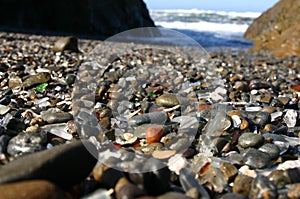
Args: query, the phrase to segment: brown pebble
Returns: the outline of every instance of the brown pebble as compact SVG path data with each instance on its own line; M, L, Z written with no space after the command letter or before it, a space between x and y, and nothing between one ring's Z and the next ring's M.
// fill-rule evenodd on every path
M252 185L253 178L250 177L245 175L238 175L235 179L234 181L233 192L234 193L240 194L248 196L250 192L251 188L251 183Z
M151 144L152 143L159 142L164 134L164 128L161 126L151 126L146 129L146 139L147 143Z
M291 186L288 192L288 198L291 199L299 199L300 197L300 183L298 183L291 185Z
M166 159L171 157L176 154L176 150L161 150L159 151L154 151L152 154L153 157L159 159Z
M242 121L241 125L240 126L240 130L246 130L244 129L248 128L249 124L247 120L245 120L245 119L240 112L236 111L237 110L233 110L228 112L228 116L233 117L231 116L235 115L239 116Z
M71 196L66 194L65 192L51 182L43 180L34 180L30 181L26 181L1 185L0 186L0 198L5 199L45 199L55 199L62 198L66 199L71 198Z

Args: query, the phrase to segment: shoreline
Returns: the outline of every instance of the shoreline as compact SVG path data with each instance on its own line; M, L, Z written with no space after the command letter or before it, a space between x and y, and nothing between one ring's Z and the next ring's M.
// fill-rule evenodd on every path
M91 194L99 195L111 193L116 199L124 195L137 198L143 196L157 196L166 197L170 194L181 198L220 197L257 197L262 188L269 197L297 194L300 181L286 174L292 173L300 175L299 96L300 92L299 73L300 57L277 58L266 52L252 53L227 49L217 53L197 52L162 45L153 50L150 45L117 42L107 43L97 40L78 39L78 43L71 51L56 52L53 47L60 37L8 33L0 32L0 111L1 127L0 180L1 184L14 182L14 185L0 185L0 189L4 189L17 198L18 194L22 192L34 193L35 189L30 189L28 179L42 179L47 182L36 182L37 186L48 187L51 180L51 192L61 197L70 197L77 198ZM98 148L99 158L98 165L84 146L106 144L109 140L115 148ZM52 166L37 168L34 159L39 163ZM40 199L48 197L49 191L42 191ZM53 176L39 176L39 172L53 174ZM90 139L83 144L77 144L80 139ZM14 186L22 188L20 192L14 191ZM119 154L121 158L117 158L110 154ZM3 190L0 194L1 198L6 196ZM162 169L157 172L150 169ZM73 51L78 46L79 52ZM64 178L64 185L59 181ZM282 182L283 177L288 179ZM248 185L245 189L245 181Z

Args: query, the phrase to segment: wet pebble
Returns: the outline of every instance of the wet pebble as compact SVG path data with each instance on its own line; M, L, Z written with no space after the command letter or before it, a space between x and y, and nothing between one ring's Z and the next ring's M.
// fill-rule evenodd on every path
M67 193L56 185L50 182L51 181L39 180L30 180L32 181L27 181L12 183L1 185L0 186L0 198L7 199L11 198L26 199L47 198L52 199L59 198L72 199L71 195Z
M137 115L131 118L128 122L130 125L137 126L144 124L150 124L148 123L157 124L165 124L165 123L168 119L168 117L166 113L164 112L150 112L152 113L140 114L142 115Z
M40 72L42 73L38 73L34 75L29 76L28 78L24 80L23 85L23 86L27 88L30 87L43 83L47 82L51 80L51 74L47 72Z
M85 141L81 142L80 141L72 143L54 147L51 149L35 153L29 155L23 156L1 167L0 174L0 184L5 183L15 182L24 180L37 179L42 179L49 180L61 187L69 187L79 183L84 179L85 179L95 165L97 160L93 155L95 155L97 151L95 147L91 142Z
M267 143L265 144L259 148L259 150L268 154L270 154L268 155L272 158L270 159L276 159L278 158L280 153L280 150L275 144Z
M271 158L267 153L260 151L256 149L251 148L247 150L246 151L243 157L243 163L251 167L252 168L257 169L261 169L265 168L269 166L271 162Z
M157 142L159 142L164 134L164 127L162 126L151 126L146 129L146 135L145 133L146 140L149 144Z
M55 42L53 50L57 52L67 51L67 50L71 51L78 52L78 42L77 38L71 37L63 37L59 39Z
M259 134L249 133L244 133L239 137L238 142L238 143L241 147L245 148L254 147L256 148L260 146L264 143L264 138L263 136Z
M250 177L245 175L239 175L235 178L234 182L233 191L233 193L235 193L247 196L249 195L251 189L251 185L253 180L254 179Z
M8 144L7 149L7 153L11 155L12 156L20 156L25 154L32 153L43 150L47 141L47 137L46 134L41 132L42 133L21 133L11 139Z
M168 108L173 107L177 105L179 105L179 101L176 95L168 94L164 94L162 95L156 99L156 103L161 106L166 107Z
M68 121L73 119L73 115L67 112L65 112L58 110L54 109L50 109L46 111L41 113L41 116L43 120L50 124L57 123L61 123L68 122Z

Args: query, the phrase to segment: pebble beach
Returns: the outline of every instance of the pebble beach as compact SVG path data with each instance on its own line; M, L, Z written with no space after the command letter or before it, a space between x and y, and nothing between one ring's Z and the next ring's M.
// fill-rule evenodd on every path
M300 124L299 120L300 64L300 57L274 57L267 52L256 53L243 50L227 50L210 53L200 52L194 49L184 51L180 48L142 44L113 42L107 43L103 41L10 33L0 32L0 198L118 198L162 199L235 198L300 198Z

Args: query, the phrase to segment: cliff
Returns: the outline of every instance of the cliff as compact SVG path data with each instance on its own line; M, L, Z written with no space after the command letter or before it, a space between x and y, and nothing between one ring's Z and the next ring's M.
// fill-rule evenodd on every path
M254 41L254 46L253 50L270 50L274 55L281 56L300 55L300 11L300 0L280 0L277 4L265 12L251 24L243 36L247 39L250 39Z
M45 34L66 34L81 35L104 36L110 36L120 32L134 28L143 27L153 27L154 23L150 17L146 6L143 0L0 0L0 28L3 30L25 32L31 32Z

